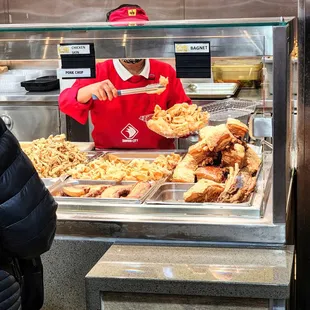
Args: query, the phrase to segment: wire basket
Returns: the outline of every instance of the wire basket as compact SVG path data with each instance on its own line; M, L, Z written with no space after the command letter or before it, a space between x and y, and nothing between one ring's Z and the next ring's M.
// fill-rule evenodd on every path
M248 117L255 111L256 107L262 103L258 101L227 99L228 100L224 100L218 101L202 106L202 110L209 112L210 116L209 122L226 122L228 118L233 118L238 119L247 124Z

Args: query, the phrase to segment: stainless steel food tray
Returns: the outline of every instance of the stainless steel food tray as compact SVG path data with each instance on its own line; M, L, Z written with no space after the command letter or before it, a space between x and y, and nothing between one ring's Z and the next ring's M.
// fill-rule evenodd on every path
M192 187L195 183L165 183L159 186L157 190L152 193L146 201L146 204L150 206L155 205L184 212L184 214L190 215L225 216L238 216L259 218L263 215L270 191L266 186L270 187L272 182L266 182L263 177L264 173L268 173L268 181L271 177L270 168L263 173L259 173L255 192L252 195L249 202L236 204L238 203L188 203L184 201L183 194Z
M184 150L177 150L173 149L175 150L165 150L157 151L159 150L153 151L120 151L112 150L105 153L105 155L114 155L120 158L120 159L127 160L139 159L151 161L155 160L158 156L163 155L167 156L167 155L175 153L181 155L181 157L188 151Z
M55 185L55 182L59 179L55 178L42 178L42 180L47 189L49 189L54 183Z
M205 83L185 84L184 82L184 87L186 94L190 97L194 99L196 98L213 99L223 99L228 98L234 96L239 87L240 86L236 83Z
M140 199L114 198L103 198L81 197L64 197L54 196L55 200L60 203L75 203L78 205L83 205L83 203L90 204L88 203L97 204L111 203L116 204L120 203L125 204L142 204L146 199L153 191L158 183L150 182L151 187ZM77 180L69 179L66 181L62 182L51 190L51 194L54 195L58 192L62 190L65 186L82 185L133 185L137 183L136 181L124 181L120 182L112 181L104 181L82 180Z

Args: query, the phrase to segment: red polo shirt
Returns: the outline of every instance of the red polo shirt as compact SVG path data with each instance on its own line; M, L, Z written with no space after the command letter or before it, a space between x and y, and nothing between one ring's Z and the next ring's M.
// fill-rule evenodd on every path
M168 64L155 60L150 60L150 74L148 79L143 76L133 76L125 81L119 76L111 59L102 63L97 64L96 69L96 79L83 79L77 80L71 88L66 89L60 94L59 101L59 106L61 111L70 116L82 124L87 122L89 110L91 112L91 116L94 127L92 134L96 148L155 149L168 149L174 147L172 139L166 139L148 129L146 123L140 120L139 117L148 114L152 114L156 105L160 105L162 109L166 109L177 103L187 102L191 102L185 93L180 80L176 78L176 71ZM115 98L111 101L90 100L87 104L83 104L77 101L77 94L79 89L90 84L109 79L113 84L119 90L146 86L150 84L159 82L160 75L169 78L169 83L165 91L160 95L154 94L150 95L146 94L142 94L122 96Z

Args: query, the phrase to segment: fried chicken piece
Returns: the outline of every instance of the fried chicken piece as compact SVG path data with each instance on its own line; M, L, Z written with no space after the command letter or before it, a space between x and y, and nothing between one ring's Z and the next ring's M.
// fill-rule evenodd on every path
M224 184L220 184L210 180L202 179L201 179L183 195L185 202L216 202L221 193L223 192L224 188Z
M239 139L243 139L244 137L248 132L248 126L241 122L240 120L236 119L228 118L227 121L226 125L229 130L235 137Z
M222 183L225 181L226 177L225 178L226 170L225 168L224 168L212 166L207 166L205 167L199 167L195 172L195 174L197 178L197 180L204 179L210 180L218 183Z
M195 175L194 173L198 166L195 159L191 154L187 154L183 159L177 166L174 171L172 179L172 182L195 183Z
M199 134L202 140L205 140L208 147L210 151L214 152L218 152L224 150L234 139L233 135L232 135L224 123L220 125L216 126L207 126L200 130Z
M237 163L240 168L244 167L245 163L245 149L243 145L239 144L235 144L230 147L230 148L223 151L222 152L222 158L221 165L224 167L235 167L233 166Z
M257 154L251 147L247 147L246 151L245 152L245 165L252 175L255 175L259 169L261 162L261 160Z
M239 170L237 163L235 169L230 166L230 173L227 179L224 190L218 199L218 202L227 203L241 203L246 202L251 194L255 190L256 182L256 178L252 176L251 172L246 168Z
M140 182L136 183L126 198L129 198L134 199L132 198L138 199L142 197L143 197L144 194L150 189L151 185L150 183L146 182Z

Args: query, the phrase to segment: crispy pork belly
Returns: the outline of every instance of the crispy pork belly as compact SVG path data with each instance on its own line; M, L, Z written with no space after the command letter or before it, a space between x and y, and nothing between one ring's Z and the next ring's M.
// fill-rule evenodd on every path
M110 186L106 185L93 185L89 187L89 192L85 195L82 197L94 197L92 198L100 197L104 190L108 188Z
M220 167L211 166L207 166L205 167L199 167L195 172L195 174L197 178L197 180L204 179L210 180L219 183L221 183L225 181L225 171L227 170Z
M223 192L224 188L224 184L217 183L210 180L202 179L201 179L183 195L185 202L216 202L221 193Z
M255 175L259 169L261 162L261 160L257 154L251 147L247 147L246 151L245 152L245 165L252 175Z
M126 198L134 198L138 199L144 196L149 189L150 189L151 185L149 182L140 182L136 183Z
M235 168L230 167L230 173L227 179L224 190L221 194L218 199L219 202L228 203L239 203L246 202L251 194L255 190L256 182L256 178L252 176L252 173L246 168L239 170L237 163Z
M63 187L62 192L62 196L75 197L81 197L88 193L90 189L89 186L83 185L73 185L71 186L67 186Z
M226 125L229 130L235 137L239 139L243 139L244 137L248 132L248 126L241 122L240 120L236 119L228 118L227 121Z
M223 151L222 152L222 160L221 162L222 166L227 167L234 167L236 162L241 169L245 164L245 148L243 145L239 144L235 144L230 147L230 148Z
M172 180L173 182L194 183L195 181L195 175L194 173L198 166L195 159L191 154L187 154L179 163L175 169L173 175Z
M197 164L199 164L208 157L208 155L210 152L208 148L206 139L202 139L197 143L189 147L188 152L191 156L193 156L196 161Z
M202 140L205 140L209 150L212 152L218 152L223 150L235 139L234 137L228 129L225 124L221 124L223 125L213 126L207 126L201 129L199 133Z
M101 194L101 198L118 198L125 197L129 194L133 187L133 185L115 185L117 186L112 186L104 190L105 191Z

